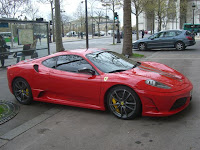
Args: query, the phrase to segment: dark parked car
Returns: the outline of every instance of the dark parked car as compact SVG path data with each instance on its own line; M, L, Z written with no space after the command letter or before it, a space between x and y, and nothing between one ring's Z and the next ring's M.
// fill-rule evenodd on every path
M161 31L147 38L141 39L133 42L133 49L145 50L149 49L166 48L175 48L178 50L184 50L187 46L191 46L195 44L196 42L195 43L194 35L190 32L186 30L167 30L165 31Z

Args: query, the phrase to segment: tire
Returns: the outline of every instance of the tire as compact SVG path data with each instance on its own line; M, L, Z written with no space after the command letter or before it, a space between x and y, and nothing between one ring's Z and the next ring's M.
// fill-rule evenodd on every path
M185 49L185 44L182 42L177 42L175 45L176 50L180 50L180 51Z
M124 86L119 86L112 88L109 92L107 98L107 106L112 113L112 114L118 118L127 120L129 119L133 119L136 117L141 114L141 102L138 96L133 90L128 87Z
M147 50L147 47L145 43L139 43L138 45L138 49L141 50Z
M13 93L18 102L25 105L31 104L32 100L33 102L32 92L30 87L27 81L21 78L16 78L18 79L15 79L12 85Z

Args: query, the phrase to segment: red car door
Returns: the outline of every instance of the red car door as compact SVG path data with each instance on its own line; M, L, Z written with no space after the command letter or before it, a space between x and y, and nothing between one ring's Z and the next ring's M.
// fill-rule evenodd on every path
M99 104L99 100L101 88L101 76L96 73L96 75L84 74L78 73L79 68L92 68L92 66L85 60L82 57L74 55L64 55L58 57L57 66L55 69L50 69L50 73L49 80L50 83L48 89L50 95L55 98L58 99L70 101L76 101L80 103L92 104L97 105Z

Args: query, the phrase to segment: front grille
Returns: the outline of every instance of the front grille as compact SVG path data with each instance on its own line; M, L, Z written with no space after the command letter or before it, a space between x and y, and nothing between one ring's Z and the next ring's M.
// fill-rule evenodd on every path
M171 108L170 110L174 110L179 108L183 106L186 102L187 101L187 97L183 97L185 98L181 98L175 101L175 102Z

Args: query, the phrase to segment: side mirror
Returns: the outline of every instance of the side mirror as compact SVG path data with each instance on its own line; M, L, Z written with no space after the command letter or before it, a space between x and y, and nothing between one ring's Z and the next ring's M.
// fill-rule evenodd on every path
M78 72L81 73L86 74L95 75L95 71L91 69L85 68L81 69L79 69Z
M151 36L147 39L153 40L155 38Z

